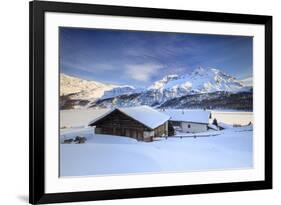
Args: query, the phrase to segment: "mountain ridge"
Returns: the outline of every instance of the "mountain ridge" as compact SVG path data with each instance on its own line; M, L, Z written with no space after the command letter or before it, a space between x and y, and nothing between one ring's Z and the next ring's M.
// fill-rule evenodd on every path
M251 93L252 91L251 81L247 80L239 80L215 68L206 68L198 67L190 73L183 75L174 74L165 76L161 79L153 83L145 89L139 89L129 85L119 85L107 84L96 81L89 81L61 74L61 86L60 99L63 96L64 103L61 104L61 109L65 109L81 107L113 107L115 106L126 107L139 105L160 106L166 102L173 99L197 94L220 93Z

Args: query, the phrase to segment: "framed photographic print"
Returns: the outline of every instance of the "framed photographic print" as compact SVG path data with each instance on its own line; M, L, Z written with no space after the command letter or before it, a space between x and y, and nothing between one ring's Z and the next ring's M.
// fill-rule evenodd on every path
M272 16L144 8L68 3L32 1L30 5L30 203L36 204L159 196L267 189L272 188Z

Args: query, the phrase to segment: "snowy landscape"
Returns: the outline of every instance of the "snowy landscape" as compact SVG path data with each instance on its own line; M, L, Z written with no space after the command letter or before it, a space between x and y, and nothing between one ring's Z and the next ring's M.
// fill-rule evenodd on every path
M73 176L135 174L165 172L201 171L212 170L239 169L253 168L253 129L252 98L252 83L250 78L240 81L216 69L200 67L185 76L171 75L167 76L145 89L140 89L127 85L120 86L98 82L84 80L61 74L60 131L60 176ZM205 117L202 122L206 123L208 129L197 132L187 132L174 125L175 133L171 136L156 137L149 143L129 137L95 133L95 127L88 126L90 122L103 116L116 108L144 106L150 106L160 112L167 114L172 121L174 116L178 122L185 121L196 123L202 113L210 112L211 119ZM144 114L144 118L153 120L153 115ZM79 139L75 141L76 137L84 139L82 144ZM216 118L217 124L213 125Z
M183 133L177 132L175 136L159 138L152 142L143 142L130 138L122 136L95 134L93 127L87 127L87 123L93 119L100 116L109 110L103 109L98 110L92 109L76 110L65 110L61 111L61 126L66 128L61 129L60 137L61 141L60 150L60 176L78 176L101 175L135 174L165 172L203 171L212 170L241 169L253 168L253 126L248 124L252 119L252 112L239 113L233 112L213 112L213 117L217 118L220 123L226 128L222 130L215 130L211 129L206 132L198 133ZM63 140L75 137L82 136L87 138L86 142L82 144L64 144ZM241 124L241 127L233 127L232 124Z
M186 172L253 168L253 130L255 126L253 110L253 37L249 36L194 34L188 33L154 32L60 27L59 32L60 38L59 115L60 166L59 173L61 177L156 173L171 172Z

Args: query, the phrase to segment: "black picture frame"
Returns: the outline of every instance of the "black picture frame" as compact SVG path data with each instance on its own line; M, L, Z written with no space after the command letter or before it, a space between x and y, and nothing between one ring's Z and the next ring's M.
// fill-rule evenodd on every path
M222 13L194 11L131 7L70 3L38 1L32 1L29 6L30 16L30 60L30 87L29 85L30 97L29 117L30 126L29 130L30 134L29 153L30 151L29 178L29 203L36 204L83 201L131 198L162 196L192 194L222 192L268 189L272 189L272 16L240 14ZM229 183L190 185L128 189L63 193L45 193L45 164L44 157L45 149L44 145L45 121L45 86L44 65L45 61L44 56L44 41L45 37L44 28L45 12L55 12L120 16L143 17L170 19L195 20L200 21L236 23L253 24L265 25L265 128L265 180L261 181L253 181Z

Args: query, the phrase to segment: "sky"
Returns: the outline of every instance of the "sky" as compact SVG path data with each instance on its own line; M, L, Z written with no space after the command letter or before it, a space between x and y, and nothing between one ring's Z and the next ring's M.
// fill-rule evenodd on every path
M251 77L253 64L252 55L253 50L252 37L246 36L235 36L179 33L155 32L116 30L72 28L61 27L59 32L60 42L60 72L66 74L84 79L121 85L132 85L136 87L145 87L150 85L154 82L161 79L166 75L175 74L183 75L191 72L198 67L207 67L216 68L239 79Z

